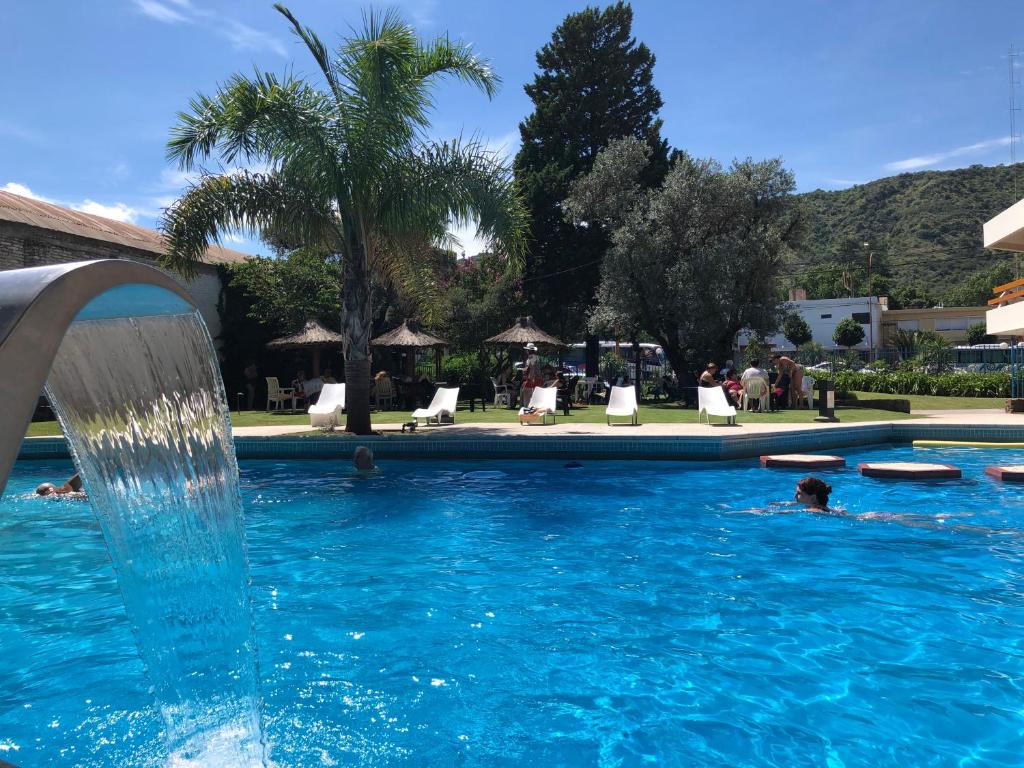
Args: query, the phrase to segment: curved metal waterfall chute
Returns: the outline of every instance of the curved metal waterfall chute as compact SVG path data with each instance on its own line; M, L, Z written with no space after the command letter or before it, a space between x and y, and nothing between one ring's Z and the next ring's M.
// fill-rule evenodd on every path
M80 312L92 310L96 316L137 316L150 313L163 314L178 300L176 311L195 307L187 293L172 279L158 270L136 262L116 260L97 260L0 272L0 401L4 404L0 411L0 489L2 493L41 392L65 334ZM114 302L105 307L101 297L111 290L127 286L147 287L152 290L139 292L157 300L149 308L137 301L127 308Z
M41 389L45 391L64 432L105 541L136 642L161 717L170 764L255 768L266 765L261 699L249 593L243 518L233 441L215 349L196 307L174 280L155 269L129 261L109 260L0 272L0 468L0 491L6 482Z

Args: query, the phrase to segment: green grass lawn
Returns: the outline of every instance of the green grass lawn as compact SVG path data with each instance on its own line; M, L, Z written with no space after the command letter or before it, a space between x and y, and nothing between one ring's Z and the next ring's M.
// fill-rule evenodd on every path
M246 411L239 413L231 412L232 424L239 427L293 425L309 425L308 416L304 414L268 413L264 411ZM673 404L649 404L640 406L639 419L641 423L696 423L698 419L696 409L686 409ZM767 414L740 413L739 423L811 423L817 414L817 410L800 409ZM517 423L517 411L508 409L489 407L485 413L478 408L472 413L466 408L460 408L456 417L457 423ZM837 414L842 422L856 422L910 418L905 414L867 408L842 407L837 409ZM604 423L606 419L603 405L594 405L586 408L574 409L569 417L558 415L558 423ZM410 411L380 411L373 414L373 423L377 425L402 423L410 420ZM27 432L27 436L53 436L61 434L57 422L33 422Z
M894 395L882 393L866 392L853 392L858 401L869 401L873 399L909 399L912 411L928 410L988 409L993 408L1002 410L1004 406L1004 398L978 397L955 397L920 395Z

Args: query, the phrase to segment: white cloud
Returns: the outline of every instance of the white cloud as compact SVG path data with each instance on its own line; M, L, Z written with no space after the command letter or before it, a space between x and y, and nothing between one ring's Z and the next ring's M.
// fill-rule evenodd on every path
M287 51L283 43L275 36L209 9L199 7L189 0L133 0L136 7L146 16L164 24L197 23L206 29L227 39L235 50L269 50L283 57L287 57ZM168 2L176 7L169 7Z
M141 13L157 21L167 24L189 23L191 20L181 13L155 0L134 0L134 3ZM175 3L181 7L186 7L179 3Z
M287 52L282 42L272 35L263 32L235 20L225 19L227 25L220 28L221 33L225 35L236 50L261 50L268 49L283 57L287 57Z
M85 213L99 216L124 223L135 223L138 217L138 210L118 201L112 205L105 205L86 198L82 203L72 205L72 209Z
M160 176L161 185L166 187L181 188L195 183L202 175L200 171L186 171L175 169L162 169Z
M909 158L902 160L886 163L884 167L886 171L910 171L933 166L955 158L985 154L994 149L1008 146L1011 140L1008 136L963 146L942 152Z
M106 205L87 198L79 203L70 203L45 197L35 193L26 185L16 182L7 182L4 186L0 187L0 191L8 192L28 198L61 206L85 213L99 216L126 223L135 223L140 211L122 202L116 202L112 205Z
M45 202L53 202L50 200L40 195L35 194L28 186L15 182L8 182L2 187L0 187L0 191L2 191L28 198Z

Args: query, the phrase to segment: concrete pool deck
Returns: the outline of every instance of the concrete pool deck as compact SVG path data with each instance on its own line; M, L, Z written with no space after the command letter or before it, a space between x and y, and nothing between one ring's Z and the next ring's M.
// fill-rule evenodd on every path
M517 423L504 423L460 421L455 424L439 426L420 426L410 437L426 435L471 437L476 436L610 436L618 437L651 436L720 437L724 434L735 433L766 435L808 430L844 428L885 424L915 425L922 424L961 425L965 426L988 425L1020 429L1024 439L1024 414L1009 414L997 409L965 409L961 410L927 410L914 412L910 419L845 422L742 423L735 425L726 425L721 418L713 417L713 423L643 423L639 425L595 423L562 423L521 426ZM277 437L289 435L316 435L320 430L304 425L273 425L252 427L234 427L233 434L237 437ZM401 424L373 424L374 429L386 435L401 434ZM325 435L358 439L340 432Z
M600 423L521 426L515 423L468 423L420 428L414 433L401 433L399 424L379 425L379 433L365 437L340 432L325 433L300 425L235 428L234 433L236 453L241 460L335 459L350 460L357 445L370 446L379 459L448 459L453 460L494 459L631 459L707 461L758 457L763 454L833 452L845 448L910 442L921 439L1002 442L1024 442L1024 415L1011 415L995 409L975 410L918 412L914 418L847 423L750 423L737 425L661 423L610 426ZM60 459L69 457L66 441L61 437L36 437L23 440L19 459Z

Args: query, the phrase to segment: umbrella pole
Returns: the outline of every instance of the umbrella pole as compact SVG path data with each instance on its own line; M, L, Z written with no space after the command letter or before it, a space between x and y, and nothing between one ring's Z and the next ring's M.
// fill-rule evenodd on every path
M435 348L435 381L441 381L441 348Z
M312 378L320 378L320 373L321 351L318 347L313 349L312 374Z

